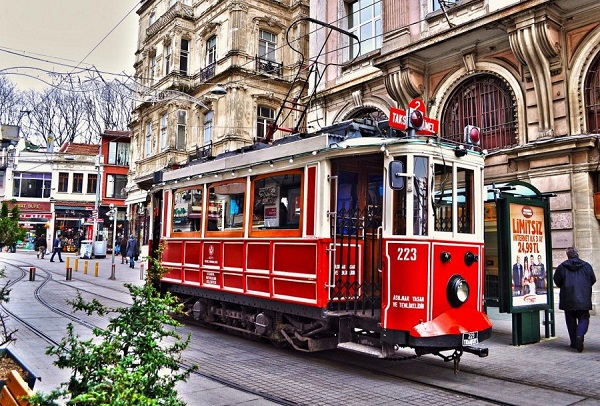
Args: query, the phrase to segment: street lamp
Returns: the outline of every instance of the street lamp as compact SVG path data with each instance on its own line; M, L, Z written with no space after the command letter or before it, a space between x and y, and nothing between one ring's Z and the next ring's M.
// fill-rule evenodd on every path
M118 209L112 202L109 206L110 210L107 214L109 215L109 219L113 221L112 256L111 275L109 278L111 280L116 280L115 271L115 259L116 237L117 221Z

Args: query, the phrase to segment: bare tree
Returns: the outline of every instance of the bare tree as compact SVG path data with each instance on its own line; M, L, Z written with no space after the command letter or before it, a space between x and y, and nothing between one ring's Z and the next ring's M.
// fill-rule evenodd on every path
M21 96L15 85L10 82L6 77L0 75L0 124L16 125L18 122L20 117L21 103Z

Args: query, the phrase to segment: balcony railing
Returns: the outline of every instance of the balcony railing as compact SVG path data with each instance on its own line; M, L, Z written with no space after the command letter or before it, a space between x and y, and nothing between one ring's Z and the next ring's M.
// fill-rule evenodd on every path
M207 66L200 71L199 76L199 83L203 83L215 76L216 64L214 63Z
M256 70L260 72L265 72L269 74L276 75L281 77L283 73L283 64L265 59L255 56L256 66Z

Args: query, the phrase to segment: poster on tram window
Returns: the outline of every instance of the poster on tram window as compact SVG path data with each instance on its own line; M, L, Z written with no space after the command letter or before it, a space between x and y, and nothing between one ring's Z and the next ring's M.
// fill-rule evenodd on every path
M512 305L513 311L519 308L525 308L531 306L548 305L548 269L546 248L547 244L546 238L550 238L550 234L546 235L545 212L543 207L533 205L510 202L509 207L509 235L510 259L512 266Z

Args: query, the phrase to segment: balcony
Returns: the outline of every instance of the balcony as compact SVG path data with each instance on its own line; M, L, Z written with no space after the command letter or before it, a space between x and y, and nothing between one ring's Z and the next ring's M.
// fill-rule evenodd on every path
M200 71L198 77L200 83L204 83L215 76L216 64L214 63L207 66Z
M155 22L147 28L146 34L147 36L147 40L155 35L177 18L186 19L192 21L194 20L193 9L192 7L181 3L182 2L178 2L173 6Z
M255 60L256 64L255 69L256 71L263 72L281 77L283 74L283 64L272 61L255 56Z

